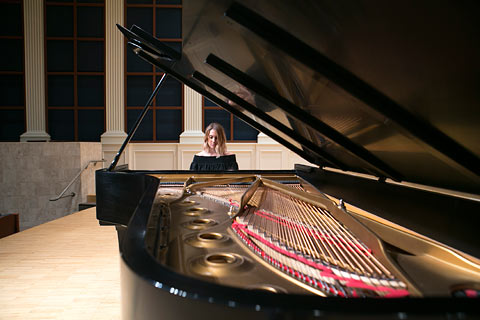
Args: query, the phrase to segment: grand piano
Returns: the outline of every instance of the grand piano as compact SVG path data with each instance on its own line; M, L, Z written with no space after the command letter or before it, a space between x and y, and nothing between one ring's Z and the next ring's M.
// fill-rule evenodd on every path
M137 26L119 28L138 57L149 62L291 150L313 165L297 165L291 170L241 170L234 172L132 171L116 162L141 121L140 117L110 167L96 171L97 217L101 224L117 226L121 258L122 304L123 319L194 319L198 318L273 319L468 319L480 318L480 242L477 232L480 209L480 93L478 89L480 69L478 1L273 1L183 0L182 52L175 51Z

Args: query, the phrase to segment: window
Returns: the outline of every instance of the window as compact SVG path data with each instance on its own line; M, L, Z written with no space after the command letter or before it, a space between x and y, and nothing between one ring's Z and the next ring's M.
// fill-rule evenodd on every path
M178 142L180 135L183 131L183 85L172 77L167 76L151 106L131 141L144 142ZM182 22L182 10L181 1L165 0L126 0L126 27L130 28L134 24L151 34L176 50L181 51L182 32L181 28ZM126 131L130 131L144 107L147 101L163 74L160 70L136 56L131 49L126 48L126 106L125 110L126 116Z
M0 27L0 59L0 141L18 141L21 134L25 132L25 86L24 63L24 46L23 23L23 2L19 0L0 3L0 10L1 14Z
M45 30L46 48L46 84L47 106L47 127L52 141L100 141L100 136L105 130L105 7L104 0L64 0L60 1L47 1L45 10L46 14Z
M236 141L247 141L256 142L259 131L249 125L227 111L212 102L204 97L203 100L203 131L211 122L216 122L220 124L224 127L227 141L231 142Z

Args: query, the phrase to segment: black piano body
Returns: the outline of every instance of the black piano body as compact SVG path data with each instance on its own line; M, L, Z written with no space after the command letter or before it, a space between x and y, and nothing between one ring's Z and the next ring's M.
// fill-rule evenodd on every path
M311 162L314 166L299 165L291 170L220 172L160 171L135 171L113 167L96 172L97 218L103 224L116 224L120 241L123 313L124 319L248 317L254 319L446 319L480 318L480 248L475 221L480 211L480 160L478 93L474 83L480 69L477 60L480 49L477 37L480 27L474 16L480 6L475 3L362 1L357 3L286 1L190 1L183 2L183 53L173 52L140 28L122 29L135 53ZM390 278L373 279L367 270L360 285L357 267L336 268L334 258L320 262L325 253L313 253L314 232L336 222L356 244L350 251L340 252L347 244L331 234L317 241L340 260L354 261L364 254L363 242L386 269ZM288 198L285 211L299 212L298 219L274 216L275 203L252 205L258 192L262 198L280 202ZM294 231L306 231L307 239L280 244L284 232L297 239ZM308 226L303 213L311 210L326 217ZM252 99L242 100L234 93L243 88L252 93Z

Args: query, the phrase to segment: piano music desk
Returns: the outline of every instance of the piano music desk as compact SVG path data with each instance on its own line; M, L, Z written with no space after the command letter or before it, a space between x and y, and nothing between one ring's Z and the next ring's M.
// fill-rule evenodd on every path
M117 235L114 227L100 227L96 218L96 208L90 208L9 236L0 240L0 319L121 319L119 257Z

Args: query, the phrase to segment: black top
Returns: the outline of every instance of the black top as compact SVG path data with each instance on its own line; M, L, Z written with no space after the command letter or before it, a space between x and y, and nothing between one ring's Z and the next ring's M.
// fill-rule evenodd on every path
M234 171L238 170L238 165L236 161L235 153L231 155L221 156L220 157L210 156L201 156L195 155L193 160L190 166L190 170L195 171Z

